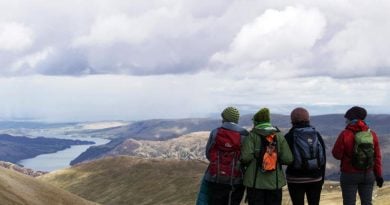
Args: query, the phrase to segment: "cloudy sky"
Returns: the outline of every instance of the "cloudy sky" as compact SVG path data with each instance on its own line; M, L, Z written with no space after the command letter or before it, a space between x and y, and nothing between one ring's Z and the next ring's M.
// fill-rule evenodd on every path
M288 114L296 106L307 106L312 114L341 113L351 105L365 106L370 113L390 113L390 97L389 93L390 77L390 5L389 1L337 0L318 1L308 0L272 0L254 1L232 0L77 0L58 1L40 0L0 0L0 119L24 119L54 121L133 120L160 118L204 117L219 113L225 106L236 105L243 113L251 113L264 106L270 107L272 113Z

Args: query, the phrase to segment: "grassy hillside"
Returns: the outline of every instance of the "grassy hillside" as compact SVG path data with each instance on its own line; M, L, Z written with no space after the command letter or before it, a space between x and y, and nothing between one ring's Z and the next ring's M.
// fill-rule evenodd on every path
M187 205L194 204L195 197L198 190L199 181L206 167L206 163L199 161L157 160L149 160L131 157L120 156L113 158L106 158L99 160L80 164L71 168L54 172L39 178L40 179L67 190L89 200L109 205L124 205L135 204L139 205L154 204L176 204Z
M87 201L77 196L66 191L43 182L32 177L27 176L19 173L15 171L10 170L0 167L0 201L2 205L68 205L93 205L97 203Z
M204 162L193 160L182 161L174 160L150 159L144 159L133 157L122 156L106 158L87 163L83 163L71 168L50 173L39 178L40 179L79 195L89 200L98 202L107 205L121 205L138 204L142 205L153 204L168 204L177 205L194 204L199 185L199 183L206 166ZM333 205L342 204L342 199L340 186L337 182L327 181L323 189L321 199L321 204L328 205ZM390 186L386 186L381 189L375 189L374 194L374 204L389 204L390 196ZM292 204L289 198L287 187L284 187L283 205L290 205Z

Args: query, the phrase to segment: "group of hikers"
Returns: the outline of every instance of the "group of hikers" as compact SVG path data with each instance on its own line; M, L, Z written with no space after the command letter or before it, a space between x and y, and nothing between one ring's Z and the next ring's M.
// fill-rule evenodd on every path
M310 123L309 112L304 108L300 107L293 109L290 116L292 126L288 133L283 136L278 128L271 124L269 108L262 108L252 117L253 127L250 132L238 125L240 114L236 107L226 107L222 113L222 126L211 131L206 147L206 156L210 163L203 178L197 200L197 205L239 205L243 199L245 190L246 194L245 201L250 205L280 205L282 201L282 188L287 184L290 197L293 205L304 205L305 195L309 205L319 204L323 184L325 179L326 157L324 140L320 134ZM382 187L383 183L380 147L376 133L370 129L365 120L368 112L363 108L355 105L345 113L346 127L339 135L333 147L332 152L334 158L340 161L340 183L344 205L354 205L356 201L356 193L358 193L362 205L372 205L372 195L375 181L378 187ZM288 165L284 173L281 165Z

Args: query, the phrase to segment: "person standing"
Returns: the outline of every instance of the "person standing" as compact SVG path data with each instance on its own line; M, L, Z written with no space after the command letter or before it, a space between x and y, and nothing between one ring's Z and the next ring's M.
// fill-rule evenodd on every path
M372 194L375 181L378 187L382 187L383 183L382 170L381 153L378 138L375 132L371 130L365 121L368 112L363 108L358 106L354 106L347 111L344 116L346 120L346 128L340 133L332 151L333 157L341 161L340 169L341 167L340 183L342 191L343 203L345 205L351 205L356 203L356 193L358 192L362 205L372 205Z
M289 192L293 205L304 205L304 198L306 194L308 205L319 205L321 192L324 181L326 161L325 145L323 139L318 131L316 131L314 127L310 125L310 118L309 113L305 108L298 107L293 110L290 115L291 119L292 127L285 136L285 138L289 145L294 157L293 163L286 168L286 177Z
M285 139L280 133L279 129L270 123L270 113L268 108L262 108L253 116L253 128L245 139L243 144L241 157L242 163L246 164L247 168L244 177L244 182L243 182L247 189L247 197L249 205L280 205L282 201L282 187L286 185L284 174L281 165L285 165L289 164L293 161L293 157L289 147Z
M221 114L222 120L222 126L211 131L206 147L206 157L210 162L205 174L204 179L207 185L202 186L207 186L208 204L213 205L239 205L243 197L245 189L242 183L243 177L242 179L243 174L240 161L241 149L241 145L244 137L248 135L248 131L238 125L239 117L239 111L234 107L226 107Z

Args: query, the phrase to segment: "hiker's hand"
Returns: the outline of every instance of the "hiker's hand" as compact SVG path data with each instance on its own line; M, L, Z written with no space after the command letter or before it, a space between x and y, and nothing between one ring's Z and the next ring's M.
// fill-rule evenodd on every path
M376 183L379 188L381 188L383 185L384 181L383 177L376 177Z

